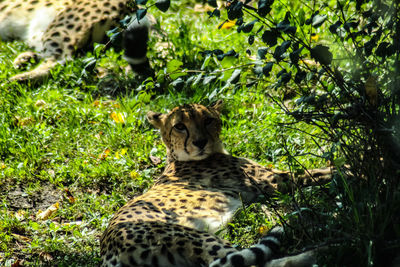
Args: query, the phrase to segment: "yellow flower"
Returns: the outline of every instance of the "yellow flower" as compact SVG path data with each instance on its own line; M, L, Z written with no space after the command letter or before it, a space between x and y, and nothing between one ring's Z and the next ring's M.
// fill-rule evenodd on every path
M235 26L236 24L236 20L227 20L223 22L219 25L218 24L218 29L229 29Z
M319 36L318 34L314 34L311 36L311 40L316 42L317 40L318 42Z
M123 113L112 112L111 114L111 118L117 123L125 123L125 117Z
M266 234L269 229L265 226L263 224L258 230L259 234L264 235Z
M122 148L121 150L116 152L115 154L115 158L118 159L122 156L126 154L127 150L128 149Z
M111 151L108 147L107 149L106 149L100 154L98 158L101 160L103 160L107 158Z
M137 172L133 170L133 171L130 172L130 176L132 179L136 179L140 176Z

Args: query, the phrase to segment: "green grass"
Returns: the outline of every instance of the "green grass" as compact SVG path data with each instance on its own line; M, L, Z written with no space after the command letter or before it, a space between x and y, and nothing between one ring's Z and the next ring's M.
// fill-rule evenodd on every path
M208 85L201 82L196 85L177 89L165 82L160 84L160 89L153 88L153 82L140 84L132 73L126 71L128 65L121 57L121 53L110 49L104 53L98 53L99 45L94 51L54 69L50 78L41 84L20 84L6 80L17 72L11 64L16 55L28 48L19 42L7 43L2 42L0 48L0 265L10 266L18 260L27 265L71 266L96 265L99 261L99 239L113 213L127 201L150 186L155 178L162 170L164 163L156 166L150 161L150 155L165 159L165 151L158 134L146 121L145 116L148 110L165 112L176 105L195 102L208 104L217 99L224 99L225 107L222 115L224 127L222 136L227 148L233 155L251 158L265 165L282 169L301 168L293 165L292 156L298 156L299 164L308 167L319 167L325 164L319 159L309 157L309 153L319 154L319 150L310 136L276 124L291 121L269 99L264 92L269 84L261 84L256 88L248 89L244 83L240 86L226 86L222 81ZM174 12L163 14L155 13L162 27L150 39L150 58L156 71L165 71L167 61L177 59L183 62L185 69L200 69L205 59L199 52L218 48L227 51L232 49L241 50L247 44L231 30L219 30L217 21L191 9L173 7ZM229 225L225 235L236 243L246 246L256 239L261 226L270 226L274 223L262 213L260 205L255 205L243 213L238 220ZM58 201L59 209L44 220L39 220L37 214L39 209L43 211ZM221 62L212 59L205 71L221 67ZM97 59L95 70L85 69L87 61ZM246 64L246 55L240 55L235 64ZM319 135L316 130L304 125L302 130ZM285 202L283 197L277 201Z

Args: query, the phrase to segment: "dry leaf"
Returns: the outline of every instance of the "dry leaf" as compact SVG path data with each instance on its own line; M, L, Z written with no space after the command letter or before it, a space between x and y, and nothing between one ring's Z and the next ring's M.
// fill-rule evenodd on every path
M194 7L194 12L204 13L208 11L213 11L215 8L208 5L204 5L203 3L199 4L195 4Z
M153 156L150 155L150 159L153 164L157 166L158 165L161 163L161 159L159 157Z
M19 210L15 213L15 217L20 221L24 220L25 218L25 214L27 213L23 210Z
M99 156L98 158L101 160L103 160L107 158L111 151L109 148L106 148Z
M50 169L46 172L48 173L50 177L54 178L55 176L55 171L51 169Z
M17 259L14 263L11 264L11 267L20 267L24 266L24 260Z
M96 67L97 73L97 77L99 78L103 78L108 75L108 70L105 68L100 67Z
M63 223L62 226L66 226L77 225L78 226L83 224L83 222L81 221L75 221L73 222Z
M35 102L35 106L38 107L42 107L46 106L47 103L43 100L38 100Z
M96 100L91 104L95 107L99 107L100 103L100 101L98 100Z
M17 125L21 127L26 126L35 122L36 121L32 118L34 117L28 117L22 118L19 116L15 116L14 118L16 122Z
M52 205L49 207L44 211L39 210L36 215L36 218L40 220L45 220L47 219L59 209L59 202L56 202L56 203Z
M21 235L12 233L12 236L16 239L21 242L29 243L33 240L29 238Z
M40 252L39 255L40 258L45 261L48 262L52 261L53 259L52 255L46 252Z
M72 194L67 187L66 189L65 187L64 191L66 195L67 200L72 204L75 203L75 199Z

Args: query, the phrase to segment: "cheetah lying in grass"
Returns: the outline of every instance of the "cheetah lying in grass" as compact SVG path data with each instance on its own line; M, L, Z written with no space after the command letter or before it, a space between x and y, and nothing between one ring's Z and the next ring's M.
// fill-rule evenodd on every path
M75 54L95 42L99 43L104 40L106 31L115 28L124 16L135 13L136 9L128 0L7 0L0 3L0 41L23 40L39 54L31 51L22 53L15 59L14 65L18 68L24 65L33 58L37 57L45 59L42 63L34 69L14 76L10 80L40 80L48 76L51 69L57 64L69 59ZM140 22L133 23L126 33L124 43L126 56L134 71L148 76L150 67L146 55L149 23L145 17Z
M260 193L271 195L277 190L283 190L293 186L289 173L266 168L249 160L230 156L224 149L219 137L221 129L220 111L222 102L220 101L210 107L194 104L177 107L167 114L149 112L147 116L150 123L160 130L162 139L166 146L168 163L163 173L146 193L131 200L117 212L101 238L101 246L102 266L275 266L309 266L314 262L311 254L304 253L296 256L270 260L279 245L279 238L282 234L282 228L276 227L251 248L239 250L226 241L212 234L231 220L235 213L242 205L242 200L246 203L253 202ZM312 170L309 175L298 177L296 183L313 184L326 181L331 177L330 170Z

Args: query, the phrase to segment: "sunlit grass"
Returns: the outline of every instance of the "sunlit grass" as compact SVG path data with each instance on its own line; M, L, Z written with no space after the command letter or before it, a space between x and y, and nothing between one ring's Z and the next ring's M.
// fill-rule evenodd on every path
M121 58L121 53L110 49L98 56L95 72L85 67L96 51L54 69L50 78L42 84L25 84L11 83L6 80L18 72L11 64L15 56L28 48L19 42L0 43L0 222L0 263L9 266L18 260L23 260L27 266L45 264L66 266L97 265L99 258L99 239L113 213L129 199L150 186L153 180L161 171L164 164L154 165L148 155L159 157L164 163L165 151L158 134L146 121L145 115L148 110L165 112L176 105L195 102L208 104L221 97L225 102L222 137L227 148L233 155L251 158L271 167L287 169L290 155L318 152L309 136L275 125L289 119L262 93L267 87L249 90L245 86L223 88L223 83L204 84L179 90L166 86L157 91L145 86L137 87L140 83L131 72L127 71L128 64ZM191 8L174 8L175 12L162 14L155 12L162 29L155 32L150 41L150 57L155 71L164 70L167 61L173 58L181 60L185 69L200 69L205 59L200 52L218 48L226 52L232 49L242 50L248 43L234 34L235 29L218 29L219 21ZM247 237L256 238L261 228L268 224L265 216L255 213L231 224L238 229L228 232L227 236L243 245L248 245ZM35 203L39 197L44 209L57 202L61 205L45 220L38 219L37 213L39 208ZM323 162L304 157L302 162L306 167L321 166ZM213 60L204 71L221 68L221 62ZM243 63L249 57L241 54L237 60L237 64ZM39 194L48 190L55 194L51 196ZM240 220L244 220L250 227L246 227ZM311 132L315 130L304 128Z

